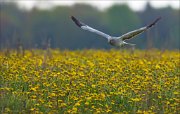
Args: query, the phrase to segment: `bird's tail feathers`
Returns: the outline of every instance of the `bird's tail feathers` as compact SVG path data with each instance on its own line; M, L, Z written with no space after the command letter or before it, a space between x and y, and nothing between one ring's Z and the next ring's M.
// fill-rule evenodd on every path
M136 44L128 43L124 43L130 46L134 47Z
M137 44L128 44L133 47Z

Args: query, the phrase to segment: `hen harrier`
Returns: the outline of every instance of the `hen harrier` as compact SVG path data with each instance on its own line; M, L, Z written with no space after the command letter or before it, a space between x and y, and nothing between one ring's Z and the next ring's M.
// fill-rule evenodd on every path
M73 16L71 16L71 18L77 26L84 30L85 30L95 33L104 37L108 39L108 43L109 43L113 46L121 47L125 45L129 45L133 46L136 44L133 44L125 42L125 40L128 40L144 32L154 26L161 18L162 17L157 18L155 21L150 24L146 26L135 30L127 33L123 35L118 37L114 37L104 33L93 28L85 24L77 19Z

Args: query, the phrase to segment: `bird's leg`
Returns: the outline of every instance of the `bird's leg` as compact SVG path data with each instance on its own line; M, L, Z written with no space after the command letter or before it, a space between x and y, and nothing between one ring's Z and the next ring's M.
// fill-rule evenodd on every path
M135 46L135 45L131 47L131 54L134 54Z
M125 45L129 45L130 47L130 51L133 55L135 48L135 44L131 44L131 43L124 42Z
M131 54L133 54L135 49L135 44L128 43L129 46L130 44L131 48Z
M116 48L120 53L121 54L122 54L124 50L123 46L116 46Z

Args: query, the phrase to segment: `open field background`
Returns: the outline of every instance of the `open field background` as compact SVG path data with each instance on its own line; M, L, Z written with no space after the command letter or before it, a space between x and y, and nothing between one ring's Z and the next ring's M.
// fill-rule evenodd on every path
M117 3L124 0L118 0L104 10L98 9L104 5L109 5L108 0L96 3L98 7L77 1L84 1L82 0L69 0L75 3L70 6L56 5L48 9L41 9L40 6L46 5L49 7L53 1L64 3L70 1L60 0L4 0L0 0L0 114L12 114L16 113L29 114L39 114L43 113L47 114L73 114L77 113L84 114L100 113L104 114L111 113L127 113L132 114L136 113L153 114L179 114L180 106L179 96L180 58L180 8L174 8L165 4L171 1L156 1L147 1L144 5L144 9L137 11L133 9L131 5L138 6L143 5L142 1L125 0L129 3ZM86 24L107 34L114 36L120 36L128 32L150 24L159 17L163 17L153 28L134 38L128 41L128 43L136 44L136 49L131 49L125 46L122 50L115 49L104 39L99 36L83 30L77 27L71 19L70 16L74 16ZM27 10L19 5L20 2L25 5L29 5L34 2L32 9ZM155 8L152 2L156 2L164 7ZM172 0L173 4L175 3L180 4L178 0ZM84 0L88 2L95 2L99 0Z
M27 51L26 49L24 56L18 55L15 52L11 51L8 55L0 51L0 113L78 113L111 113L115 112L128 113L165 113L167 114L178 113L179 107L179 95L180 57L179 51L166 51L162 52L157 50L151 50L145 51L136 50L132 53L126 50L95 50L67 51L51 50L46 51L40 50L35 50Z

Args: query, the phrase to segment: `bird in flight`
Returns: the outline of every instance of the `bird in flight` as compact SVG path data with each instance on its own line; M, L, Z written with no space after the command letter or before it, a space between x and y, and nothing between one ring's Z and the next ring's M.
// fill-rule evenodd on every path
M107 38L109 44L111 44L113 46L120 47L124 47L122 46L127 45L133 46L136 44L133 44L125 42L125 40L128 40L144 32L154 26L161 18L162 17L159 17L150 24L144 27L137 29L133 31L131 31L118 37L114 37L104 33L91 27L80 21L73 16L71 16L71 18L77 26L84 30L86 30L97 34L103 37Z

